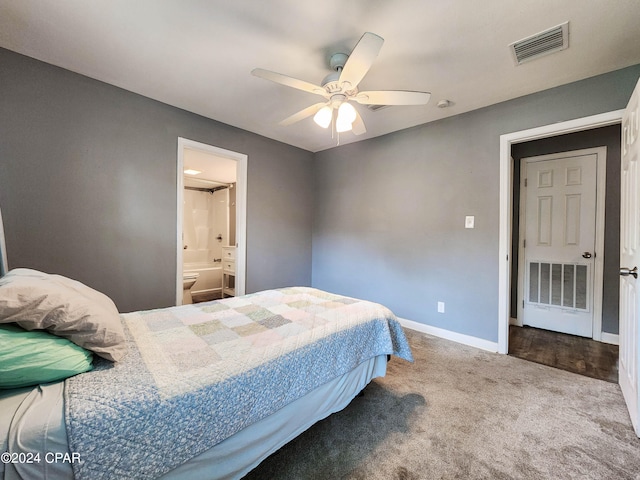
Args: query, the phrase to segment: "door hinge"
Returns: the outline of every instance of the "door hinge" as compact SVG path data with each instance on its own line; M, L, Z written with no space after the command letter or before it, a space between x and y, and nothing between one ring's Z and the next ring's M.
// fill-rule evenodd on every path
M528 180L526 177L524 180L524 187L527 187L528 185Z
M524 239L523 242L523 248L526 248L526 239Z

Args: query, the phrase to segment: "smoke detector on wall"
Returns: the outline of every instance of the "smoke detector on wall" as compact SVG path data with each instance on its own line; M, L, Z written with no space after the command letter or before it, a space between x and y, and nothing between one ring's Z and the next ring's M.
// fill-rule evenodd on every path
M524 63L537 58L561 51L569 47L569 29L568 31L569 22L565 22L561 24L549 29L518 41L511 44L509 46L516 65Z

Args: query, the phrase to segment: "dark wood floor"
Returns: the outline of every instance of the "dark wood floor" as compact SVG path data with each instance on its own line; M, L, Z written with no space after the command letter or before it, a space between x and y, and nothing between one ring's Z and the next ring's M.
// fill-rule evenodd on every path
M509 354L516 357L614 383L618 383L618 346L599 342L586 338L529 327L520 327L511 325L509 333Z

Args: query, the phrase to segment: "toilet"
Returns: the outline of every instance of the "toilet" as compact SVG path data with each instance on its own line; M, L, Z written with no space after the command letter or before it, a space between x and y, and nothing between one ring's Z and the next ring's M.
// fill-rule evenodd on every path
M190 304L194 303L193 302L191 293L191 289L197 280L199 275L198 273L183 273L183 305Z

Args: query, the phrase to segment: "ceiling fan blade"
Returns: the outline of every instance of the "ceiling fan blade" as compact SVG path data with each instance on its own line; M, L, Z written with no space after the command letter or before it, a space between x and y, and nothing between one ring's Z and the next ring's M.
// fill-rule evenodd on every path
M350 90L356 87L364 77L371 67L383 44L384 39L376 34L366 32L358 42L349 56L339 77L339 84L348 83L349 85L345 87L345 90Z
M351 97L358 103L366 105L422 105L427 104L430 98L431 94L427 92L409 91L402 91L395 90L391 91L367 91L359 92L355 97Z
M325 89L318 85L281 74L259 68L251 70L252 75L277 83L304 91L324 96L327 99L329 96Z
M366 133L366 128L362 118L356 109L356 119L353 121L352 126L352 132L356 135L360 135Z
M326 103L317 103L298 112L294 114L279 122L279 125L283 126L287 126L292 124L317 113L320 109L326 105Z

